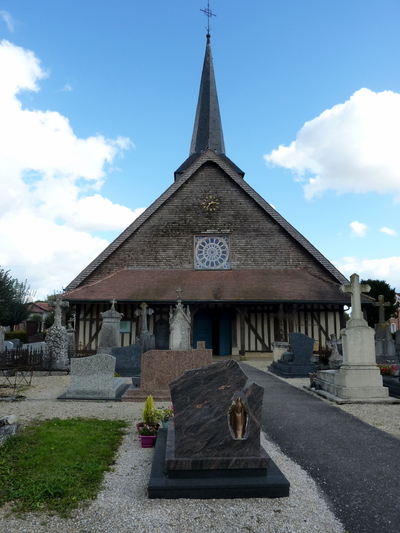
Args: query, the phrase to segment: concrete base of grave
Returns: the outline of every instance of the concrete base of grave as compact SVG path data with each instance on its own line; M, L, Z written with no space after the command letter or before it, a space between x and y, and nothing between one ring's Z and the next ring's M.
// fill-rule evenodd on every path
M314 373L318 367L314 364L297 364L280 360L272 363L269 367L269 371L281 377L286 378L299 378L308 377L310 373Z
M169 390L155 390L151 389L147 390L141 389L134 384L126 389L120 401L127 402L144 402L150 394L155 401L166 401L171 402L171 395Z
M271 459L269 459L268 468L215 469L185 470L180 472L180 476L171 477L166 467L166 455L167 429L160 429L158 432L148 488L148 498L153 499L176 499L180 498L205 499L262 498L276 498L289 496L290 483Z
M51 370L68 371L70 371L70 361L67 357L66 359L61 359L52 361L51 364Z
M284 352L289 350L290 344L286 342L277 341L272 343L273 348L273 352L272 356L273 362L275 362L279 361L281 357Z
M364 365L344 365L338 370L332 370L318 371L314 383L316 393L338 403L352 402L374 403L381 402L393 403L393 399L389 398L389 392L388 388L383 386L382 378L378 366Z
M57 398L61 400L100 400L121 401L122 398L127 389L131 386L129 382L127 382L127 378L113 378L113 384L112 388L106 390L104 389L73 389L69 388L65 393Z

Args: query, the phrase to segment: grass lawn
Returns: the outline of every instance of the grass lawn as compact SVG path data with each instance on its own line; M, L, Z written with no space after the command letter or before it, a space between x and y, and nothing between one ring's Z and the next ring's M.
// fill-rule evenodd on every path
M0 506L7 502L13 502L13 509L18 512L39 511L56 512L63 516L68 516L71 509L76 508L80 501L95 498L99 490L105 471L109 470L114 461L115 453L121 443L127 422L120 420L79 419L54 419L38 422L25 427L20 434L9 439L0 450Z

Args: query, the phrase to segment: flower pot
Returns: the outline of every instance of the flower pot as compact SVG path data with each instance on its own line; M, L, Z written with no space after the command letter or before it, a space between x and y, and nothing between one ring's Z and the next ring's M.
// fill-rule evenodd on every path
M155 445L156 435L150 435L152 436L144 435L140 435L141 447L144 448L149 448L154 446Z

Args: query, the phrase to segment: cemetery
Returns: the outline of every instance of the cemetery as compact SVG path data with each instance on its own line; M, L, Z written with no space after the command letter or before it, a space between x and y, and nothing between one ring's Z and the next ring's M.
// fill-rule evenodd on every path
M289 332L286 340L278 343L279 350L263 358L217 357L200 341L195 349L185 344L188 334L188 315L178 294L176 307L170 309L172 349L156 350L148 330L147 317L151 315L151 308L143 303L140 312L142 329L133 345L120 347L121 314L116 309L118 302L112 298L108 310L103 312L97 353L77 358L70 353L61 316L62 300L56 300L57 322L51 344L60 346L61 357L47 358L48 345L6 349L2 351L15 366L22 349L32 357L28 381L3 384L1 391L9 390L9 398L18 391L33 399L26 406L42 403L41 395L52 409L45 409L49 416L71 416L75 413L105 417L122 417L130 423L129 438L122 447L129 460L147 461L146 475L141 480L141 495L134 496L135 475L126 475L126 489L141 507L144 501L209 501L217 509L224 509L231 500L240 509L244 501L256 509L259 501L281 502L280 508L298 497L299 483L293 466L289 468L274 447L276 441L291 459L309 465L306 469L319 486L339 482L344 466L350 458L357 465L369 460L371 442L378 442L392 460L399 454L400 425L395 420L400 401L392 384L399 384L397 359L387 353L382 356L382 342L376 342L381 324L374 330L369 328L362 316L362 292L370 289L360 284L358 276L354 273L350 283L342 286L342 291L350 291L352 314L338 340L333 334L329 343L331 359L320 363L313 350L314 339L298 332ZM325 508L323 520L312 514L322 503L300 504L316 522L327 521L326 531L342 532L338 517L353 531L366 531L364 524L359 530L352 517L341 510L343 497L350 501L364 491L365 484L357 466L350 470L346 467L353 489L344 491L342 498L335 494L335 518ZM0 421L0 446L19 433L25 414L24 401L7 403L7 411ZM368 424L375 410L384 408L392 418L384 426L386 433ZM323 450L333 440L336 448L328 460ZM313 432L308 429L318 424L319 445L315 448ZM381 469L387 467L385 462L373 466L378 470L374 484L376 489ZM45 385L35 392L35 381L57 385L54 390ZM48 370L35 370L47 360ZM0 523L9 523L0 510ZM360 404L366 414L358 420ZM154 407L145 408L150 397ZM111 496L116 489L111 483L109 491ZM372 504L366 495L366 507ZM385 531L392 531L386 522ZM104 412L111 407L114 413Z
M35 532L100 531L225 531L361 533L398 533L400 485L396 471L400 460L400 388L399 373L400 341L394 342L383 312L386 304L382 295L376 302L355 272L349 280L244 180L244 172L226 156L216 88L210 38L208 33L190 154L174 173L174 182L125 231L75 277L54 301L55 319L42 343L32 336L24 346L16 339L4 341L4 329L0 328L0 454L12 449L28 424L49 419L56 425L71 419L78 423L110 420L126 430L102 472L104 482L94 496L74 502L75 512L67 517L52 515L39 498L35 505L39 514L30 513L27 521L11 512L20 492L16 490L0 509L0 531L21 532L28 521ZM372 329L363 316L367 307L378 306L381 318ZM57 498L67 483L67 471L59 487L46 482L44 492ZM68 307L75 312L74 327L66 326L64 316ZM65 453L72 444L67 441L48 456ZM9 471L7 461L0 462L0 476ZM87 445L84 463L91 464L91 447ZM12 473L3 482L12 485Z

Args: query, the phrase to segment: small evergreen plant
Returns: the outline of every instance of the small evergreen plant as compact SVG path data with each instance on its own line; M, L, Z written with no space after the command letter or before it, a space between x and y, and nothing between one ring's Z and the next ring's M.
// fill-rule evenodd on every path
M143 412L143 420L146 425L157 426L160 422L162 414L160 409L155 409L154 401L152 395L149 395L146 400Z

